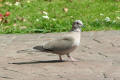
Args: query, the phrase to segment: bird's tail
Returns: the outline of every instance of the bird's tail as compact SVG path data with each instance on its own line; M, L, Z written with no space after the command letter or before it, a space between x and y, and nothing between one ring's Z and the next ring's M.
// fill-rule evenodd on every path
M33 49L41 51L42 51L46 50L42 47L44 46L37 46L33 47Z
M25 53L32 54L30 53L40 52L38 50L32 49L27 49L23 50L20 50L16 52L19 53Z
M32 48L34 49L30 49L20 50L16 52L19 53L25 53L32 54L30 53L41 52L39 51L43 52L46 50L42 47L44 46L36 46L34 47Z

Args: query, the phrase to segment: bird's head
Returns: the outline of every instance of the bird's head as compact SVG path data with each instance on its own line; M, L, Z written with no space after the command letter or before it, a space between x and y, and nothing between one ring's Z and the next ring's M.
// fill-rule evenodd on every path
M80 20L75 20L72 25L72 31L80 31L80 28L83 27L84 27L83 22Z

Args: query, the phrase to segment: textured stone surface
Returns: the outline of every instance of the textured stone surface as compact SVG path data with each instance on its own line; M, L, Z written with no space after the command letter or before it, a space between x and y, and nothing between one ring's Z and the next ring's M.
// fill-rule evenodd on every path
M41 34L24 34L20 35L16 34L12 35L0 35L0 80L120 80L120 31L100 31L98 32L82 32L82 35L81 44L79 48L71 54L73 57L79 60L78 62L69 62L71 61L65 62L58 62L58 56L54 55L55 54L50 54L39 52L33 52L17 53L18 51L28 49L32 49L32 47L42 43L60 36L61 35L65 33ZM69 59L65 56L62 57L66 60ZM17 64L12 64L12 63L16 63Z

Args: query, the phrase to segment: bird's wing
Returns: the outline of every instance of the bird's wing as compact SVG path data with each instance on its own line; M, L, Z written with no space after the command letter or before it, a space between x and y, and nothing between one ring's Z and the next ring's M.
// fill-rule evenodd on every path
M72 47L74 40L72 37L65 37L63 38L54 40L47 43L42 47L48 51L62 51L72 48Z

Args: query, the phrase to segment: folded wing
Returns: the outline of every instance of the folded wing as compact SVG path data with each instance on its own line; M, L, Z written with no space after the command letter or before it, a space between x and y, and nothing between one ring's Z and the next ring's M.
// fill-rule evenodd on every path
M64 37L66 38L58 39L54 40L49 42L42 46L38 46L34 47L34 49L46 51L50 51L54 52L59 51L64 51L72 48L74 40L73 38L69 37Z

